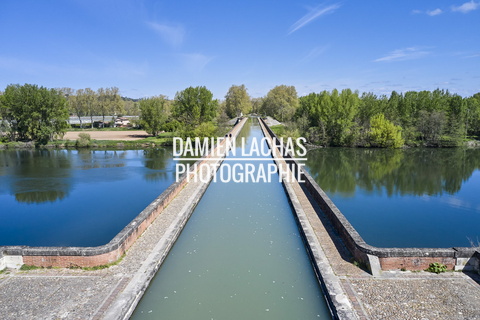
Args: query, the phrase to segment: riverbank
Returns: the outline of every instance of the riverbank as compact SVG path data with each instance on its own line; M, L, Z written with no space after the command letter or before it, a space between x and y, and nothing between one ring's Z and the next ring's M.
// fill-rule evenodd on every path
M191 203L190 196L196 184L192 181L173 201L131 247L124 258L117 264L102 270L66 269L46 268L27 271L17 270L7 270L0 274L0 313L4 319L119 319L119 306L125 306L125 299L130 299L135 287L142 286L142 281L138 281L139 277L144 276L146 269L163 257L161 242L168 238L168 233L177 216L176 210L180 210L187 203ZM422 272L387 271L378 276L372 276L352 263L352 257L325 216L318 213L319 208L305 210L310 224L326 257L324 264L332 269L355 312L350 319L436 319L440 318L457 319L480 319L480 283L479 276L462 272L448 272L441 274ZM303 205L309 206L308 198L301 197L297 199ZM301 195L301 190L297 187L295 191Z
M142 130L114 130L110 131L104 130L83 130L81 131L68 131L61 140L54 140L45 145L40 146L36 146L34 142L14 142L0 143L0 150L11 149L31 149L36 147L50 149L70 149L83 148L106 149L139 149L166 146L172 146L172 133L164 133L157 137L155 137ZM90 135L90 139L87 144L79 145L76 141L80 139L79 135L83 133Z

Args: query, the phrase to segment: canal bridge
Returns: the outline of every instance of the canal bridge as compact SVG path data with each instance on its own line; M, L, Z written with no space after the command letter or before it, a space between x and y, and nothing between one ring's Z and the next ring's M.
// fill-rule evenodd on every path
M58 248L0 247L0 267L17 267L23 264L47 268L24 273L16 271L6 275L0 275L0 300L4 319L25 318L37 318L100 319L126 319L130 316L186 224L209 184L205 179L190 180L197 172L188 172L151 204L106 246L91 248ZM417 299L410 309L411 314L431 317L439 310L443 310L443 315L462 313L471 317L480 316L478 309L480 290L474 278L458 273L438 276L430 275L413 276L389 269L407 269L420 270L431 262L441 261L453 268L478 269L478 252L469 248L433 249L382 249L368 246L308 174L304 172L302 176L303 183L283 180L283 186L288 196L318 281L322 286L333 317L341 319L367 319L383 317L399 318L404 310L409 308L409 301L403 301L403 306L398 306L398 297L409 293ZM277 166L296 168L298 164L291 154L281 153L273 139L274 133L260 120L261 127L272 150ZM449 293L453 297L448 304L429 301L431 308L426 310L413 307L430 295ZM243 118L230 133L236 137L247 120ZM110 264L110 268L90 271L75 268L96 266ZM222 158L210 160L206 156L198 165L209 164L213 161L222 162ZM226 144L218 144L219 153L226 155L228 151ZM213 178L214 171L205 170L200 173ZM420 282L426 291L416 291ZM463 295L455 291L457 287L462 287ZM51 267L69 267L60 271ZM56 305L52 301L65 301Z

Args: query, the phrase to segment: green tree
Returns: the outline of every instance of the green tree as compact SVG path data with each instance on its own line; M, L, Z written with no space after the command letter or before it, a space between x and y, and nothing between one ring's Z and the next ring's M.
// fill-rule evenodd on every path
M379 114L372 117L370 121L371 128L370 133L370 141L372 146L380 147L395 148L399 148L404 145L404 141L401 134L401 127L395 125L391 122L385 118L384 114Z
M217 99L213 99L213 95L205 86L200 86L198 87L189 87L182 91L178 92L175 96L172 112L175 119L189 127L193 127L198 125L203 122L207 122L212 120L217 116L218 103Z
M471 136L475 136L480 137L480 93L478 93L466 99L466 129L467 133Z
M263 103L264 98L260 97L262 98L252 98L251 100L252 108L252 112L255 113L261 113L261 111Z
M67 101L67 105L69 110L69 113L70 115L75 114L74 110L72 109L71 102L72 98L76 97L75 96L75 92L74 89L68 87L64 87L55 89L65 97Z
M448 116L447 131L449 135L449 139L453 145L460 145L461 141L466 137L466 130L465 126L466 110L467 112L465 100L460 96L455 94L450 97L449 98L448 108L447 112Z
M429 112L425 110L420 110L417 121L417 129L420 133L420 137L425 144L432 146L439 146L441 141L440 142L446 123L446 119L444 111L435 111Z
M44 87L38 87L37 85L27 84L22 86L18 85L8 85L4 94L4 104L8 109L9 116L13 119L12 123L15 123L13 130L17 133L20 139L28 139L36 141L37 143L44 144L53 138L55 134L63 134L66 130L68 126L67 122L69 115L67 102L64 96L58 91L54 89L48 89Z
M116 87L109 88L99 88L97 91L97 110L102 117L103 123L105 123L105 116L112 116L118 113L123 113L124 109L124 103L119 94L119 89Z
M86 88L81 96L79 96L77 92L77 98L80 98L82 103L87 111L86 111L89 116L90 116L91 124L91 128L93 128L93 116L97 114L98 112L98 102L97 104L98 99L97 98L98 96L96 92L90 88Z
M345 89L338 95L338 99L333 100L333 107L330 111L331 121L331 128L333 129L332 140L335 145L353 145L355 142L356 127L354 125L354 119L357 113L360 100L357 92L353 92L349 89ZM332 99L334 99L334 92L332 92Z
M263 102L262 110L265 114L273 117L283 122L292 119L296 112L299 106L299 102L296 90L294 86L279 85L275 87L269 91L266 97Z
M363 93L361 96L356 117L357 117L357 122L360 126L365 127L369 125L369 122L372 116L382 112L382 106L381 102L382 100L378 98L375 94L371 93Z
M122 97L122 99L124 102L125 115L134 116L139 116L140 114L140 112L139 103L137 99L133 99L124 97Z
M115 87L110 87L112 88L107 88L106 90L108 97L110 109L112 113L112 115L124 114L125 110L124 106L125 104L119 93L119 88Z
M70 95L67 97L68 105L69 103L70 112L78 117L80 123L80 127L83 128L83 126L82 117L86 116L88 114L88 110L86 106L85 99L82 98L85 96L84 89L80 89L78 90L77 90L75 95Z
M398 123L400 118L399 114L403 100L403 95L396 92L397 91L392 91L392 92L388 100L387 107L383 112L384 112L386 118L397 123Z
M147 132L157 137L168 117L168 102L165 96L158 96L156 97L149 98L147 99L143 99L139 101L141 115L140 116L140 122Z
M3 92L0 92L0 141L11 135L12 133L10 129L11 127L11 120L12 120L10 115L9 110L3 101L4 101L4 97Z
M203 122L194 129L193 134L196 137L203 138L207 138L211 137L215 135L216 129L215 125L211 122Z
M226 112L229 117L232 118L240 116L240 114L247 114L251 111L252 107L251 100L244 85L243 84L239 86L235 85L231 86L225 97L226 98L225 103Z

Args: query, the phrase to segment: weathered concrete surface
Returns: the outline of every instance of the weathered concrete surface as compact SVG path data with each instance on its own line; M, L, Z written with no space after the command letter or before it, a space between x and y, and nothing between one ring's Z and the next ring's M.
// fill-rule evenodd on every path
M107 311L111 314L107 319L121 319L145 288L172 244L173 236L179 231L181 219L179 213L188 209L185 204L192 204L205 183L189 183L127 252L126 256L119 264L103 270L93 271L87 271L71 269L42 269L27 271L11 270L7 273L0 274L0 320L18 319L104 319Z
M304 211L315 237L324 253L326 258L325 262L339 280L344 296L353 307L354 317L360 319L480 319L480 276L458 272L449 272L437 275L425 272L383 272L376 277L355 266L351 261L352 257L326 218L304 192L295 187L298 202L306 205L308 200L312 207ZM107 314L113 316L120 300L128 293L131 281L149 256L156 253L155 247L161 240L177 217L177 210L183 207L191 195L188 188L196 188L190 183L172 202L130 249L125 257L118 265L100 271L89 271L65 269L43 269L23 272L14 270L0 274L0 319L105 319Z
M309 220L317 219L315 210L293 175L286 174L282 176L283 184L295 213L297 221L301 230L315 270L324 291L327 301L335 316L341 319L358 319L352 305L347 296L345 291L342 286L339 278L335 273L316 234L318 233L313 227ZM259 122L269 145L272 150L272 155L278 168L284 168L278 172L287 172L288 168L286 163L282 158L280 151L276 148L262 121Z
M328 219L305 189L297 183L292 183L286 188L289 193L294 208L300 206L307 219L299 218L301 226L307 226L306 235L307 241L314 245L313 254L321 271L323 280L332 284L325 286L333 301L339 309L338 318L343 319L417 319L421 320L446 319L480 319L480 276L475 273L449 272L438 275L426 272L379 271L378 261L374 261L376 265L374 276L353 264L354 259ZM325 257L316 257L317 252L323 252ZM309 228L313 229L315 240L310 233ZM335 297L343 298L347 300L335 301ZM320 248L315 249L316 243ZM330 267L334 274L329 271Z
M127 319L172 245L179 234L191 211L201 197L208 184L207 179L198 179L187 184L184 188L170 203L143 234L131 247L121 262L107 269L92 271L86 271L79 269L40 269L28 271L9 270L0 274L0 320L25 319Z

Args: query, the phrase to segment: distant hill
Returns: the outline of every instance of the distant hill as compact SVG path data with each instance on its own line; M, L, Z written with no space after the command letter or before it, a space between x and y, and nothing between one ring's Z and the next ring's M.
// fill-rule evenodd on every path
M137 102L142 99L138 99L126 97L121 96L123 97L120 98L124 101L130 101Z

